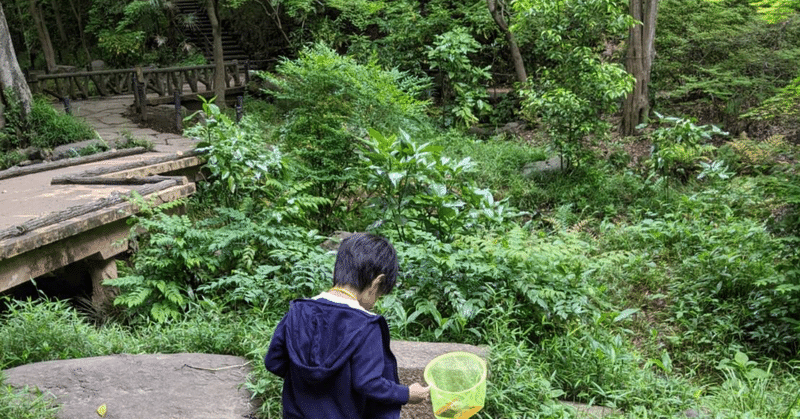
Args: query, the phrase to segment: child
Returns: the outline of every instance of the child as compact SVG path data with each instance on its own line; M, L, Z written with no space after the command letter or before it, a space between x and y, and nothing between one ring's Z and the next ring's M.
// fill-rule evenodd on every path
M299 299L292 302L288 312L279 323L273 335L265 361L266 369L284 379L282 400L284 418L354 419L399 418L401 405L408 403L419 403L428 398L429 389L417 383L407 386L399 384L396 359L390 350L388 325L383 317L370 312L378 298L391 292L396 282L398 267L395 249L386 239L372 234L358 233L343 240L340 245L334 268L333 288L311 299Z

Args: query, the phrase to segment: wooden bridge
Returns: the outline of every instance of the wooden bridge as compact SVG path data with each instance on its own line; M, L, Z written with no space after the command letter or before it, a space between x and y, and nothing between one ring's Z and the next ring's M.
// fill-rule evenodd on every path
M74 110L76 116L86 119L110 146L124 139L124 133L150 141L154 145L151 150L143 148L114 150L82 157L62 158L0 171L0 294L11 294L22 297L40 291L52 296L67 297L86 294L99 306L108 298L106 287L101 286L103 280L117 276L115 260L120 254L130 251L127 238L131 228L127 220L139 211L142 202L156 205L181 199L195 193L195 183L203 178L199 171L204 161L194 150L198 140L137 126L135 122L124 117L130 106L130 97L119 96L79 101ZM88 140L82 143L63 146L62 154L71 147L77 148L96 140ZM144 201L131 198L140 195Z

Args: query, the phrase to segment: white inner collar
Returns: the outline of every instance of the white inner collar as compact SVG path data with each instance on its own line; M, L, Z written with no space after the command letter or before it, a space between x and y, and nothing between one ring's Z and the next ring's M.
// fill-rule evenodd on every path
M371 315L375 315L376 314L369 311L364 308L355 300L335 295L331 293L326 291L312 298L312 300L316 300L321 298L335 303L342 304L346 305L350 307L367 313Z

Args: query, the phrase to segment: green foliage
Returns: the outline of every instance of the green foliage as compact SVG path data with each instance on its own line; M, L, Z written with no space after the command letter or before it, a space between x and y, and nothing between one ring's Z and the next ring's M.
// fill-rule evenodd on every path
M83 357L96 353L93 347L96 342L90 338L93 329L73 310L63 301L43 302L15 301L3 296L1 301L5 308L0 315L0 370L34 362Z
M491 347L489 363L492 372L487 379L486 406L478 413L477 418L565 418L574 417L569 413L570 408L556 401L563 396L563 392L552 385L551 378L540 372L538 352L524 342L511 342L514 337L522 338L522 332L517 330L509 333L506 337L506 342Z
M776 89L786 85L797 76L796 63L800 57L800 22L794 16L779 24L770 24L759 17L753 4L747 1L666 0L659 6L658 29L655 47L661 57L653 62L651 91L661 92L656 96L659 106L668 108L671 113L686 112L708 120L732 123L740 115L776 93Z
M491 110L491 105L486 101L487 93L484 84L491 79L490 66L481 68L472 64L470 56L476 53L481 46L469 33L465 28L456 28L441 35L436 35L433 46L426 48L431 70L440 69L439 82L445 112L451 113L458 125L469 127L478 122L479 116ZM451 105L447 102L454 96L455 103Z
M414 131L421 123L427 103L414 98L425 85L422 80L410 77L396 70L384 71L374 63L363 65L320 44L304 50L296 60L283 60L276 70L278 75L262 74L278 87L272 92L284 105L286 121L280 129L280 142L304 164L301 174L314 180L316 194L336 201L357 178L358 170L341 170L359 166L356 152L357 139L364 137L368 128L391 132L403 129Z
M472 164L469 158L456 161L442 155L442 148L429 143L418 144L402 131L399 136L387 137L375 130L371 130L369 139L364 141L365 146L361 153L368 165L366 190L371 196L370 201L379 218L374 225L389 224L385 227L395 229L400 239L406 241L406 228L417 228L436 235L441 240L447 242L452 241L453 237L468 230L475 231L480 226L487 227L503 225L508 219L520 215L504 201L496 202L491 192L477 187L462 175L472 169Z
M428 49L433 43L435 37L457 28L467 28L482 44L503 43L503 39L491 17L486 11L485 0L454 2L447 0L430 0L423 3L411 0L355 1L331 0L316 1L302 0L281 1L279 5L285 12L284 23L293 22L289 35L293 52L315 42L321 42L362 62L378 61L384 68L396 68L417 76L427 77L429 63L419 57L425 57ZM487 55L477 57L481 64L475 64L476 68L482 68L497 60Z
M178 23L173 2L166 0L129 0L125 1L107 0L93 0L88 11L88 21L85 32L95 37L101 58L112 68L129 68L136 65L149 64L173 64L188 56L191 51L187 46L180 31L176 27ZM204 4L200 10L206 9Z
M297 298L317 288L322 275L317 265L307 260L317 249L314 245L321 240L313 230L309 232L294 222L304 219L308 209L317 202L288 194L275 203L246 199L238 209L221 207L214 208L214 215L198 222L192 221L188 216L168 215L160 210L146 210L132 219L135 225L132 231L140 249L134 259L133 271L116 279L106 280L106 284L119 287L122 292L115 300L115 305L123 305L159 322L180 318L190 302L199 297L223 297L226 303L234 304L244 302L251 304L277 297L283 300ZM296 284L275 290L274 288L283 282ZM146 234L139 236L137 232L143 230ZM146 203L140 202L140 207L146 207Z
M23 419L56 419L59 408L53 405L51 396L43 394L39 389L34 390L27 387L20 390L16 390L10 386L5 384L2 372L0 372L0 417L6 418Z
M104 284L120 288L121 293L114 301L114 305L123 305L133 310L143 309L146 317L150 317L160 322L179 318L190 298L191 287L196 286L208 271L214 272L214 259L209 258L201 244L209 239L209 232L195 229L188 217L175 215L170 216L160 211L153 212L152 218L146 216L153 211L145 210L142 216L133 217L130 221L136 225L131 232L141 229L147 233L145 244L136 255L135 271L117 278L106 280ZM148 207L147 203L140 196L137 204L141 207Z
M145 33L141 31L121 30L117 31L105 30L98 34L98 46L103 52L104 61L114 68L127 68L141 63L145 52L143 46L145 38Z
M39 98L34 101L31 112L28 118L28 127L25 131L31 146L43 148L53 148L59 145L67 144L95 138L96 134L91 126L84 121L73 116L60 113L46 100Z
M800 296L796 276L789 275L777 262L781 260L782 243L771 237L760 221L737 216L739 202L748 200L741 192L725 192L712 189L690 196L682 195L663 213L649 213L635 225L626 227L608 238L623 240L624 246L615 248L638 251L644 258L670 267L670 273L651 291L668 300L667 322L677 329L664 336L674 350L676 365L709 369L708 364L733 348L745 347L763 354L791 354L798 345L796 330L798 322L797 300Z
M21 115L21 108L18 102L14 102L4 110L4 116L6 120L6 125L0 132L0 152L6 152L29 147L35 147L45 149L51 149L57 146L95 138L96 134L90 125L81 119L57 111L51 103L43 97L35 97L31 107L31 112L24 120Z
M775 365L771 362L766 366L766 370L761 368L744 353L736 351L733 359L725 358L721 359L717 368L723 376L723 381L712 390L714 395L710 397L710 403L720 417L757 418L768 418L783 419L799 417L800 411L797 407L798 398L797 396L800 385L794 375L788 374L784 377L779 377L771 368Z
M651 175L658 175L683 181L687 179L700 168L699 161L705 158L716 149L709 143L715 135L728 135L715 126L696 126L693 120L674 117L666 117L656 114L660 120L671 125L659 127L649 134L654 148L649 164Z
M752 0L751 4L757 8L759 13L767 22L772 24L784 22L800 11L800 3L796 0Z
M459 160L468 157L473 161L473 170L463 173L464 178L474 181L476 185L495 192L495 196L500 200L508 198L510 204L517 208L521 208L532 213L536 207L542 204L540 197L536 195L538 188L534 187L530 179L524 176L524 167L532 162L546 160L547 156L546 150L542 147L534 147L528 142L521 139L512 138L506 139L495 138L490 141L481 141L464 135L455 130L451 130L444 134L432 139L433 143L443 148L452 159Z
M761 121L765 120L789 126L800 123L800 76L798 76L787 85L777 91L775 95L765 100L756 107L743 114L741 118L750 118Z
M13 150L0 154L0 171L12 167L28 158L23 154L17 150Z
M284 161L283 155L277 147L269 146L260 131L252 127L249 118L244 119L241 125L236 123L211 101L203 101L203 123L195 125L185 131L185 135L202 139L197 147L199 151L204 152L207 157L205 168L211 173L209 195L216 197L215 201L220 204L234 207L246 197L272 199L287 186L282 182L288 179L288 163ZM185 118L190 121L201 111Z
M729 148L735 156L734 160L740 173L752 174L753 173L769 173L776 165L780 164L781 158L790 151L792 147L784 140L784 136L780 135L775 135L758 142L745 137L735 139L724 146Z
M624 3L617 0L595 0L587 1L554 0L550 1L514 1L514 8L523 19L514 25L514 32L532 31L535 35L535 50L539 61L533 86L522 91L524 115L531 121L541 121L550 136L557 151L564 154L568 161L574 157L580 157L585 151L584 141L587 137L602 138L610 128L609 123L601 118L616 111L622 98L631 90L633 79L619 64L601 61L599 53L603 40L623 36L634 21L625 12Z
M425 339L446 340L455 338L477 342L486 340L481 331L494 324L492 316L499 314L493 307L501 308L520 300L522 305L510 307L523 319L528 319L526 334L530 339L548 335L555 330L562 330L572 322L590 317L597 312L596 288L590 283L590 274L596 265L586 257L588 244L567 236L561 241L550 242L517 226L502 234L488 233L481 237L459 236L451 243L443 243L430 234L416 230L406 232L406 242L394 241L404 266L399 279L401 284L397 293L386 297L383 306L392 324L403 328L403 333Z

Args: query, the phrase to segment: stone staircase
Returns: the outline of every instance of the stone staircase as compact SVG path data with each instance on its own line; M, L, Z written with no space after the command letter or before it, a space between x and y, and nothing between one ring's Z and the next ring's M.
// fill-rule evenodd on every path
M192 21L193 25L179 25L182 29L189 42L198 47L208 62L213 62L213 39L211 23L204 2L197 0L173 0L176 10L176 14L179 19ZM249 59L249 55L240 45L238 35L232 31L226 30L225 22L221 22L222 40L224 61L230 61L234 60L245 61Z

